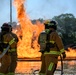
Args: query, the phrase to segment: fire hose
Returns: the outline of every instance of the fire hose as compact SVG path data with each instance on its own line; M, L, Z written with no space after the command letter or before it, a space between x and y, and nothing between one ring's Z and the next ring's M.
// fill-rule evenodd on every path
M8 45L6 49L0 54L0 58L2 58L8 50L10 47L10 45Z
M61 64L61 75L63 75L63 58L60 54Z

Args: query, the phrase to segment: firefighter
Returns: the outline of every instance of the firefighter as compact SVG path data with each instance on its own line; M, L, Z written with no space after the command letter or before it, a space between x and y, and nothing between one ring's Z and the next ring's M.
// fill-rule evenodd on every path
M9 51L13 51L10 53L11 58L11 62L10 66L8 70L10 72L15 73L15 70L17 66L17 44L19 40L18 39L17 35L16 34L12 32L12 27L13 26L9 25L10 29L10 32L11 34L15 39L16 44L14 48L11 46L13 48Z
M42 53L41 58L42 63L40 73L39 71L39 75L53 75L56 69L58 61L58 56L62 55L64 59L66 56L66 54L64 48L63 43L60 37L56 31L57 29L57 22L52 20L53 21L48 21L44 23L45 27L45 31L41 33L39 37L38 42L40 45L40 52Z
M17 42L16 39L11 33L11 28L8 23L4 23L1 28L0 38L0 42L1 44L2 50L0 50L1 54L5 49L6 51L6 49L9 45L10 47L3 57L1 59L0 57L1 62L0 73L2 73L6 74L10 72L9 69L13 72L15 72L11 70L16 67L14 66L16 62L17 58L17 44L18 40ZM14 67L11 67L11 63L13 66ZM13 60L12 57L11 56L13 56Z

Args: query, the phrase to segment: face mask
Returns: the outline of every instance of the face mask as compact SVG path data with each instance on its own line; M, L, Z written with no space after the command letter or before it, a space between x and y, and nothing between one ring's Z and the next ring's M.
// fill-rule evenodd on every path
M45 32L48 33L49 33L50 30L49 29L45 29Z

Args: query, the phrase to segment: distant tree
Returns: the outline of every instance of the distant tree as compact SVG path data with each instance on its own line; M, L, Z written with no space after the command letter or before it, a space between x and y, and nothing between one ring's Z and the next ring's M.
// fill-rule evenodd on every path
M62 14L58 16L53 17L55 18L52 18L58 22L58 33L61 35L64 45L67 45L72 43L76 43L76 19L73 14Z

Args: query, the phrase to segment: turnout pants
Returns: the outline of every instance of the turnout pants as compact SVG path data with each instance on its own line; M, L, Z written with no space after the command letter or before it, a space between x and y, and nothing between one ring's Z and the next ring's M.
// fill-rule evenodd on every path
M17 66L17 53L15 52L11 52L13 53L10 53L11 58L11 62L8 70L10 72L15 73L15 70Z
M53 57L49 54L43 55L45 54L42 54L41 59L42 60L41 69L39 73L39 75L53 75L56 69L57 65L58 58L53 56Z
M5 73L3 74L11 73L15 73L15 71L17 64L17 53L13 52L14 53L9 54L11 53L6 54L1 58L0 59L1 66L0 69L0 73Z
M10 55L6 55L6 54L1 58L0 59L1 65L0 69L0 73L7 74L8 73L8 69L10 65L11 59Z

